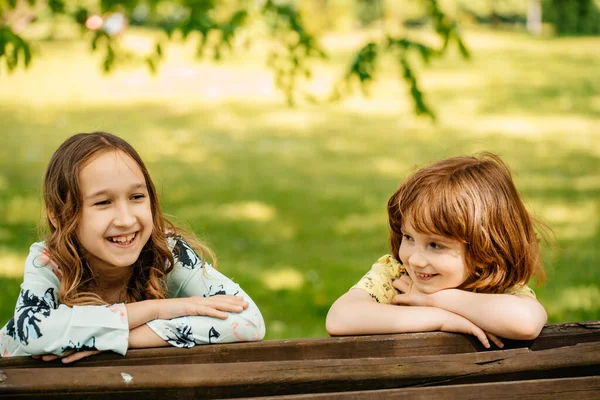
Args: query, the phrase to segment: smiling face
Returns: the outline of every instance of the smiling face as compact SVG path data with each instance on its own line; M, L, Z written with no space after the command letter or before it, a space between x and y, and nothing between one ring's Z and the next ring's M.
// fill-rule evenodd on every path
M410 223L410 219L406 218L402 228L403 235L399 250L399 257L407 271L415 286L419 291L429 294L445 289L456 288L463 284L468 276L468 272L465 261L465 244L453 239L436 235L417 232Z
M136 262L143 248L150 238L153 227L153 221L150 200L143 172L139 166L130 156L119 150L104 151L93 157L84 165L79 174L79 184L83 201L81 214L77 230L77 237L93 270L99 273L114 273L115 268L127 268Z

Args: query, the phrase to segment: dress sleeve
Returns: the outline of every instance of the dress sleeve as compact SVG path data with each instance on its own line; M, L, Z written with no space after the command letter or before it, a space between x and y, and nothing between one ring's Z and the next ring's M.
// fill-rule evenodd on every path
M390 255L383 255L378 260L356 285L354 285L351 289L357 288L366 291L376 302L384 304L391 304L393 297L400 293L392 286L392 282L400 277L405 271L404 267Z
M51 260L44 244L40 242L32 245L25 265L24 278L15 309L14 316L0 332L0 354L4 357L49 354L62 355L65 351L72 350L80 351L89 350L113 351L123 355L127 352L129 331L125 304L117 304L110 306L66 306L58 303L58 292L62 275L60 268Z
M257 306L253 301L238 285L207 263L203 263L199 256L182 239L177 239L175 243L171 242L169 246L174 248L175 264L173 271L168 275L169 297L174 298L181 298L195 296L209 297L216 295L236 295L241 296L250 304L242 313L228 313L228 318L224 320L206 316L193 316L181 317L170 320L154 320L147 323L150 328L165 341L176 347L191 347L202 344L224 343L263 340L265 333L265 326L263 318Z

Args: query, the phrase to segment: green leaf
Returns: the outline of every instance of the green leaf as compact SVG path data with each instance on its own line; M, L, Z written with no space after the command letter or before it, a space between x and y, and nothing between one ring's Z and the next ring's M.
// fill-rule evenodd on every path
M462 56L466 59L470 58L470 52L460 37L457 36L456 39L459 50Z
M109 72L112 68L114 64L115 60L115 53L110 43L108 43L106 48L107 50L103 64L103 69L105 73Z
M145 59L147 65L150 70L150 71L154 76L157 72L157 68L155 62L151 57L147 57L146 60Z
M28 43L24 41L21 37L17 35L13 35L13 44L15 49L14 53L18 63L18 53L21 52L23 56L24 67L28 67L31 61L31 54L30 49Z
M8 51L6 53L6 57L5 55L7 68L11 73L13 71L17 64L17 56L16 49L12 42L11 42L8 47Z
M103 37L102 31L97 31L95 32L91 42L91 46L92 50L96 50L98 45L98 41Z
M88 19L89 15L88 10L82 7L79 7L74 14L75 21L80 25L84 26L87 19Z
M64 13L65 9L65 4L63 0L48 0L48 5L50 9L53 13Z

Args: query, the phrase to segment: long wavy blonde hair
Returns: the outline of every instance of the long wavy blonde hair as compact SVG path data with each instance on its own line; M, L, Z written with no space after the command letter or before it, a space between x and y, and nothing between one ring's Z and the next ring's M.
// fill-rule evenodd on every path
M418 232L440 235L458 240L465 244L465 261L469 274L461 289L486 293L502 293L516 284L525 284L535 275L539 285L545 281L545 273L540 257L539 241L534 228L546 236L550 229L531 215L524 205L514 184L509 169L497 155L487 152L473 157L467 156L448 158L423 168L407 178L389 200L387 209L390 228L390 247L393 257L400 261L398 252L402 241L402 224L407 217Z
M93 290L98 287L77 236L76 232L82 213L83 201L79 183L79 174L81 170L92 157L103 152L118 150L130 156L139 166L144 176L149 196L153 221L153 228L150 238L143 248L138 259L132 266L132 273L127 284L126 302L132 302L150 299L162 299L167 297L166 275L173 269L174 258L167 244L167 235L177 236L182 235L185 239L199 254L203 262L206 256L214 264L215 258L211 250L200 242L189 232L177 227L163 215L154 185L146 167L136 150L123 139L109 133L101 132L75 134L67 139L54 153L47 168L43 185L43 194L47 215L47 225L46 246L51 260L57 264L62 273L58 297L60 303L70 306L77 305L92 305L108 304Z

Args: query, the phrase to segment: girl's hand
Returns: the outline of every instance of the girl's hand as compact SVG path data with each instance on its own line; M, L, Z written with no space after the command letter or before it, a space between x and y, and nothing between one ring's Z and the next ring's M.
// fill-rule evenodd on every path
M47 362L53 361L60 358L62 363L66 364L74 362L89 356L101 353L102 351L98 350L92 351L80 351L70 350L61 355L50 354L42 355L32 355L32 358L36 359L40 359Z
M470 334L478 338L485 348L490 348L490 340L500 348L504 347L502 341L495 335L485 331L469 320L457 314L447 312L450 317L445 319L441 326L440 331ZM411 278L407 275L404 275L393 282L393 286L402 293L395 296L392 300L392 304L398 305L415 306L431 306L431 298L428 294L421 292L414 286Z
M413 284L413 282L409 275L404 275L392 282L393 287L400 291L401 294L394 296L391 303L397 305L418 306L430 306L430 299L429 295L419 291Z
M482 343L485 348L491 348L489 340L491 340L498 348L503 348L504 346L503 342L496 336L488 332L486 332L469 320L457 314L450 313L451 316L443 321L441 326L440 331L469 334L475 336Z
M225 295L216 295L210 297L192 296L194 297L155 300L158 308L156 319L171 319L184 316L208 316L226 320L228 316L227 312L239 313L248 307L248 302L243 300L241 296Z

